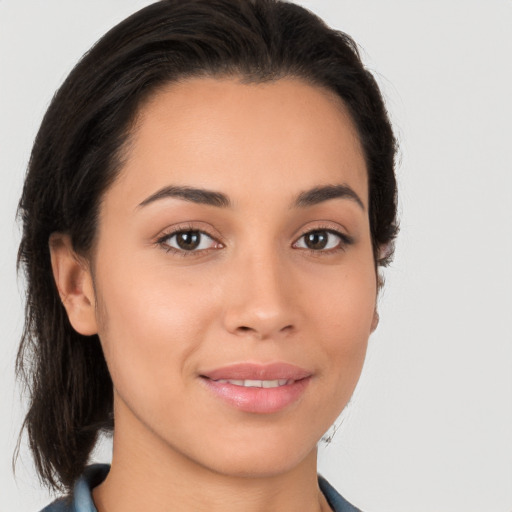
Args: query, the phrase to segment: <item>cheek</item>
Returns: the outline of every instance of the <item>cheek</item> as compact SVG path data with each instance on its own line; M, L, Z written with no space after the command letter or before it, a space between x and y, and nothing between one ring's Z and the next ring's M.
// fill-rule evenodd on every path
M356 266L352 267L350 271L340 275L338 279L324 280L325 286L311 297L311 306L310 313L315 320L315 328L318 333L318 341L323 347L326 365L330 371L327 372L340 382L340 389L345 388L351 392L359 377L365 357L368 341L372 328L376 304L376 277L371 265L361 265L360 269Z
M330 275L311 275L310 290L310 303L314 310L312 314L318 318L324 318L325 327L335 333L345 333L343 337L350 337L351 332L356 339L362 334L371 332L371 325L376 305L376 291L377 285L375 272L373 268L373 261L365 253L360 257L356 256L350 259L357 261L349 262L337 272Z
M98 311L102 311L99 335L116 390L121 394L144 397L153 396L157 393L169 397L171 391L176 392L184 381L183 376L190 373L190 365L204 335L204 331L214 316L213 300L197 300L204 294L199 288L202 283L192 283L170 274L169 270L150 268L135 262L126 266L137 269L127 280L121 264L115 267L105 267L102 275L98 277Z

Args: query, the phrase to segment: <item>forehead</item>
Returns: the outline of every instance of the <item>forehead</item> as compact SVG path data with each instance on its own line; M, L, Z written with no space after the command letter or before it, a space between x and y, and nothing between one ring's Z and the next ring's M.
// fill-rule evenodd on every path
M162 186L172 185L199 186L241 197L257 190L271 195L279 192L291 195L298 190L326 184L348 183L367 204L367 175L362 148L354 125L342 101L332 92L296 79L286 79L262 83L243 83L234 78L195 78L166 86L153 95L140 109L130 140L126 160L118 181L128 189L122 193L132 195L134 202Z

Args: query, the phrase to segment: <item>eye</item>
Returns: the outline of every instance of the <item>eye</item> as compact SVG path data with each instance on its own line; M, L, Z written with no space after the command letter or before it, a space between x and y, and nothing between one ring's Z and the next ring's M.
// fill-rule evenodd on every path
M181 230L162 237L159 241L166 249L176 251L195 252L219 247L222 245L204 232L197 230Z
M342 249L344 245L347 245L351 243L350 237L332 230L322 229L310 231L302 235L294 244L294 248L305 249L315 251L326 251L338 249Z

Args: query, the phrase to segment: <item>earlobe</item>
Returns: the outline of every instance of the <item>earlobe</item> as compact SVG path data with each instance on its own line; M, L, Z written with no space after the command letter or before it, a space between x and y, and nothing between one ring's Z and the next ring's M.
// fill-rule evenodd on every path
M372 319L371 328L371 332L373 333L377 327L380 319L378 312L375 309L374 314Z
M70 323L77 332L83 335L90 335L97 334L97 327L95 307L95 298L92 277L88 264L74 252L69 235L61 233L52 233L49 240L52 269L55 282L63 305L66 310Z

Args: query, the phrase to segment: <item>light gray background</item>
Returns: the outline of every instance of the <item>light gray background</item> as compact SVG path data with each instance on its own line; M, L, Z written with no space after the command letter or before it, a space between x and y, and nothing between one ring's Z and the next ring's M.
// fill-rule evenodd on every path
M402 162L398 172L400 187L401 233L393 266L386 272L387 282L381 301L381 324L373 337L364 374L344 422L329 446L321 449L320 470L346 497L367 512L512 512L512 297L512 160L511 156L512 88L512 0L389 1L375 0L321 0L300 2L355 38L363 48L364 62L377 73L402 147ZM3 332L0 365L0 511L36 511L51 499L38 485L28 451L23 444L15 481L10 462L22 416L19 392L14 386L13 365L22 323L23 282L15 280L15 259L19 233L13 219L33 138L51 96L82 53L111 26L150 1L138 0L0 0L0 323ZM108 443L97 453L98 459L108 458Z

